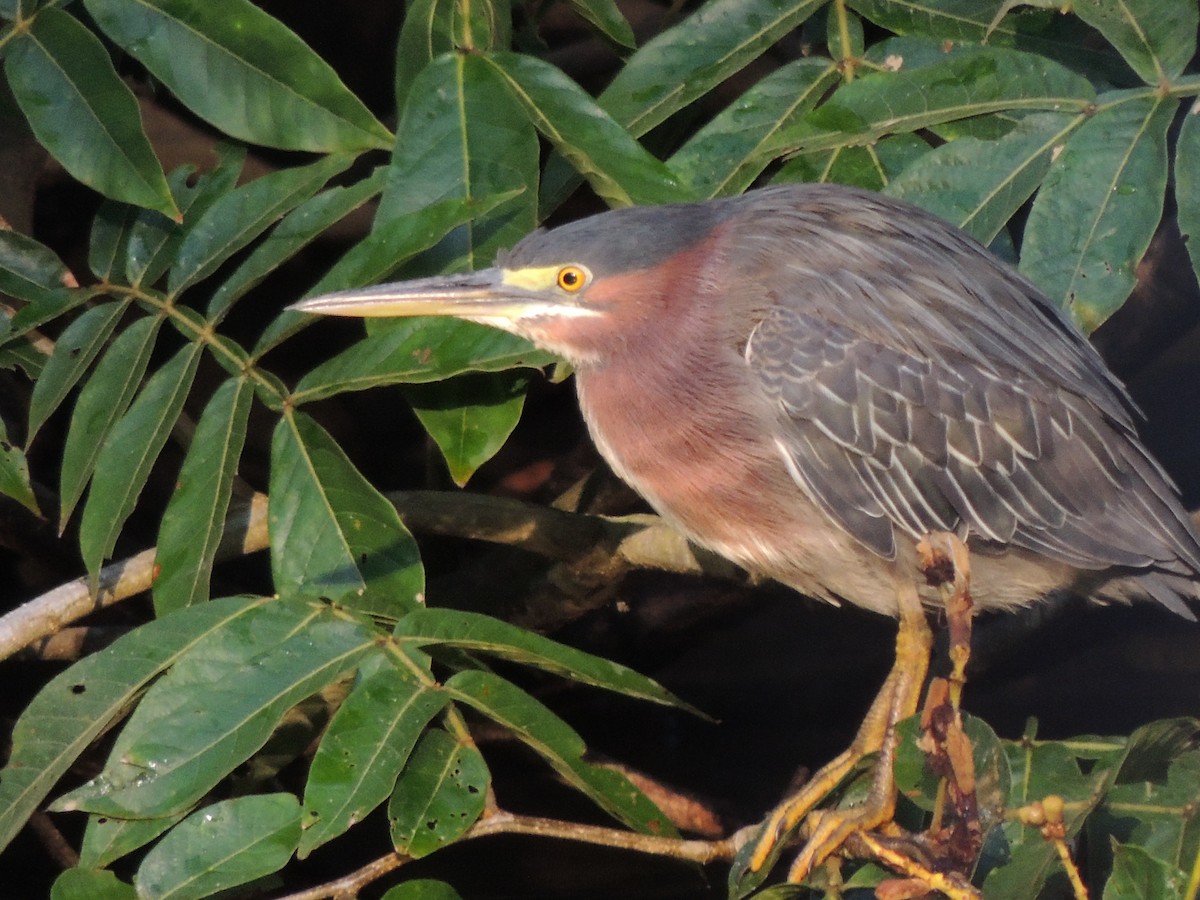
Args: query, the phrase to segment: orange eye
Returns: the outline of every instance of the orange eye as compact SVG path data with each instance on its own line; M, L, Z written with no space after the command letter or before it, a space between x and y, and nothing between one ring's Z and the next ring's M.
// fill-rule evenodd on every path
M566 292L575 292L581 289L586 284L588 277L586 270L578 266L570 265L560 269L557 275L557 286Z

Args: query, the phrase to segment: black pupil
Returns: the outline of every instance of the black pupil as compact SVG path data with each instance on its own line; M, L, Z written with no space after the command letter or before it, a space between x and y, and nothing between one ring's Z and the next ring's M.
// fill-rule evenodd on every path
M565 270L561 275L561 282L564 287L572 287L576 286L579 280L579 274L573 270Z

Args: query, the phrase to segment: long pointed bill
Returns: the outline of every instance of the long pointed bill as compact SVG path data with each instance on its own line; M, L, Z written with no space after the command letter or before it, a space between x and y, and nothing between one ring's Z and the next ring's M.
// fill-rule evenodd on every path
M293 304L290 309L303 312L330 315L362 317L448 316L501 326L534 317L566 317L580 314L583 310L554 296L514 283L511 273L499 268L490 268L470 273L436 277L373 286L323 295Z

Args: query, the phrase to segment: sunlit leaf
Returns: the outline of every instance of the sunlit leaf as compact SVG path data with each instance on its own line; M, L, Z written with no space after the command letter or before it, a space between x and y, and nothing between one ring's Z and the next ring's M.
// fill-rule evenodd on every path
M455 483L462 487L479 468L500 450L518 423L523 409L528 375L510 373L501 375L466 375L452 380L410 387L405 394L418 418L440 450Z
M589 95L558 68L529 55L498 52L484 59L503 76L534 125L611 206L658 203L688 199L671 170L651 155Z
M324 597L370 612L395 618L415 608L425 582L416 545L391 503L363 478L333 439L304 413L292 413L278 423L272 444L269 520L272 567L276 589L284 596L303 595Z
M455 198L480 202L470 223L454 229L431 253L431 267L476 269L490 264L499 250L509 247L534 228L536 221L539 147L536 134L500 72L481 55L453 52L434 59L415 79L399 124L387 182L373 231L387 229L397 220ZM481 203L504 193L508 198L486 210Z
M104 45L75 18L60 9L48 8L31 18L31 26L6 48L5 71L15 97L37 138L72 176L110 198L160 211L173 219L179 216L161 167L142 128L137 100L116 72Z
M45 685L21 715L12 731L12 749L7 765L0 772L0 848L6 846L51 789L89 744L121 715L151 680L206 638L269 600L229 598L196 607L149 623L125 635L106 648L72 666Z
M866 75L840 88L831 98L798 123L781 130L769 144L773 152L813 151L873 142L885 134L912 131L941 122L1004 110L1042 110L1083 112L1095 95L1086 79L1044 58L1016 51L984 48L955 53L936 64Z
M762 171L772 158L761 150L771 136L795 117L807 113L835 83L838 77L836 69L828 61L819 59L800 59L781 67L758 82L696 133L669 160L670 168L700 197L710 197L736 194L746 189Z
M404 20L396 46L395 63L395 100L397 109L404 109L415 80L422 69L437 57L461 47L479 51L508 48L512 39L511 4L506 0L483 0L467 6L456 0L415 0L406 6Z
M278 601L254 608L210 632L149 689L116 740L104 769L98 776L54 802L55 810L79 810L123 817L166 816L189 808L265 743L287 709L349 671L375 646L375 631L320 604ZM207 609L210 603L188 609Z
M973 138L961 138L932 150L887 185L885 193L916 203L962 229L987 246L1022 204L1033 194L1049 169L1054 153L1062 148L1069 134L1083 120L1051 113L1036 113L1025 118L1017 127L998 140L984 141Z
M177 485L160 523L155 561L160 572L152 588L157 615L208 599L210 574L218 545L222 536L234 479L245 438L253 390L250 379L236 378L223 383L203 411L177 480Z
M169 832L143 859L134 878L139 895L164 900L197 900L248 882L281 869L293 855L301 835L300 806L295 796L285 793L239 797L215 803L196 811Z
M1033 205L1025 228L1020 267L1050 298L1067 310L1087 333L1095 329L1126 300L1136 281L1136 268L1161 218L1167 174L1167 131L1178 103L1141 95L1124 99L1117 96L1073 133L1049 170Z
M430 728L423 733L396 785L388 806L392 840L397 850L416 858L421 858L454 841L473 825L483 811L491 774L475 744L457 738L439 728Z
M89 815L80 850L80 865L92 868L105 867L124 856L148 844L183 818L186 813L181 812L171 816L145 819L125 819L109 816Z
M397 778L425 727L451 699L438 689L431 675L422 680L402 669L386 665L355 686L332 719L313 758L304 795L305 816L309 820L298 850L301 858L360 821L391 794Z
M391 147L391 135L346 88L331 67L291 30L247 0L207 0L203 4L182 0L140 0L134 4L117 0L84 0L85 7L108 37L142 63L191 110L232 137L277 148L318 152L354 151Z
M1194 0L1072 0L1071 11L1081 19L1094 27L1119 50L1129 64L1147 84L1157 87L1179 76L1196 51L1197 28L1200 23L1200 12Z

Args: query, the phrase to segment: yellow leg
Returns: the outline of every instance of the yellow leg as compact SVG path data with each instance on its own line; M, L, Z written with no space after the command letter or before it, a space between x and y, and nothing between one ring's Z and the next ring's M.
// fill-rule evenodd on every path
M893 817L896 797L893 768L897 740L895 724L915 713L929 662L932 638L914 583L903 580L897 590L900 613L895 662L849 748L816 773L800 791L783 802L770 816L748 865L751 871L759 871L771 856L781 838L807 817L808 840L789 872L788 881L801 882L853 834L878 827ZM865 801L849 809L813 811L815 806L835 787L863 757L876 752L879 756L871 789Z

